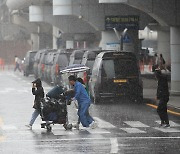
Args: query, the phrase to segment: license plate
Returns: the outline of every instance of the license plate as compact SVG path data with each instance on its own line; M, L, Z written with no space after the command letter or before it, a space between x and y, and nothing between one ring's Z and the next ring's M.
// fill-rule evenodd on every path
M128 81L125 79L116 79L115 78L114 83L126 83Z

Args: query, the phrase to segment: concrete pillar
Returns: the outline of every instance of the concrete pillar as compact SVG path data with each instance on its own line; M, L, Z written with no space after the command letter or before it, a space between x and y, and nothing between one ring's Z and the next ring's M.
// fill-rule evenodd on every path
M72 0L53 0L53 15L72 15Z
M52 48L53 41L52 40L52 33L51 35L44 33L39 33L39 49Z
M35 33L32 33L31 36L31 49L34 50L39 50L39 35Z
M180 95L180 27L170 27L170 41L171 57L171 93L173 94Z
M52 14L52 7L50 6L44 6L32 5L30 6L29 7L29 21L32 22L44 22L45 18L51 14Z
M157 50L158 54L162 54L165 60L167 65L170 65L171 58L170 57L170 32L168 31L158 31L158 38L157 42L158 48Z

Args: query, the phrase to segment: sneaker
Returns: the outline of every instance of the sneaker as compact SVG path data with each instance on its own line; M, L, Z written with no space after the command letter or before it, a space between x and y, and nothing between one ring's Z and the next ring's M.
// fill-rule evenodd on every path
M166 124L165 123L164 128L170 128L170 124Z
M77 123L73 125L74 128L78 130L79 130L79 124Z
M158 126L161 127L163 127L167 124L162 123Z
M32 129L32 125L28 124L24 126L29 127L27 128Z
M95 129L97 127L97 123L94 121L88 126L92 129Z

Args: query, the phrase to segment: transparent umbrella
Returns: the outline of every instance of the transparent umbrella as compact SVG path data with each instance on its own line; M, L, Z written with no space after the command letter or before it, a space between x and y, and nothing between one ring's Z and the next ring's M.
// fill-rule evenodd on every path
M84 65L80 64L73 64L75 65L68 66L64 68L64 69L59 72L63 74L66 73L74 73L83 72L89 70L90 70L90 68Z

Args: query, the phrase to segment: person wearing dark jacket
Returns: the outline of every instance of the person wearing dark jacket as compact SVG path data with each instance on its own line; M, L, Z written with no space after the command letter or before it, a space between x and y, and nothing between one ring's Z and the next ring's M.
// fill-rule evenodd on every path
M159 100L158 109L157 107L157 112L160 118L161 122L160 126L169 127L170 127L169 120L167 112L167 104L169 100L169 95L168 80L166 75L163 75L161 71L159 70L155 70L155 74L157 81L158 79L157 95L157 99Z
M28 128L32 129L32 125L33 125L37 117L39 116L40 112L40 102L43 97L44 99L44 89L43 89L41 80L39 78L35 80L31 83L33 83L32 90L32 94L35 95L34 103L33 108L35 109L33 113L32 114L31 120L30 121L28 125L25 126L30 127Z

